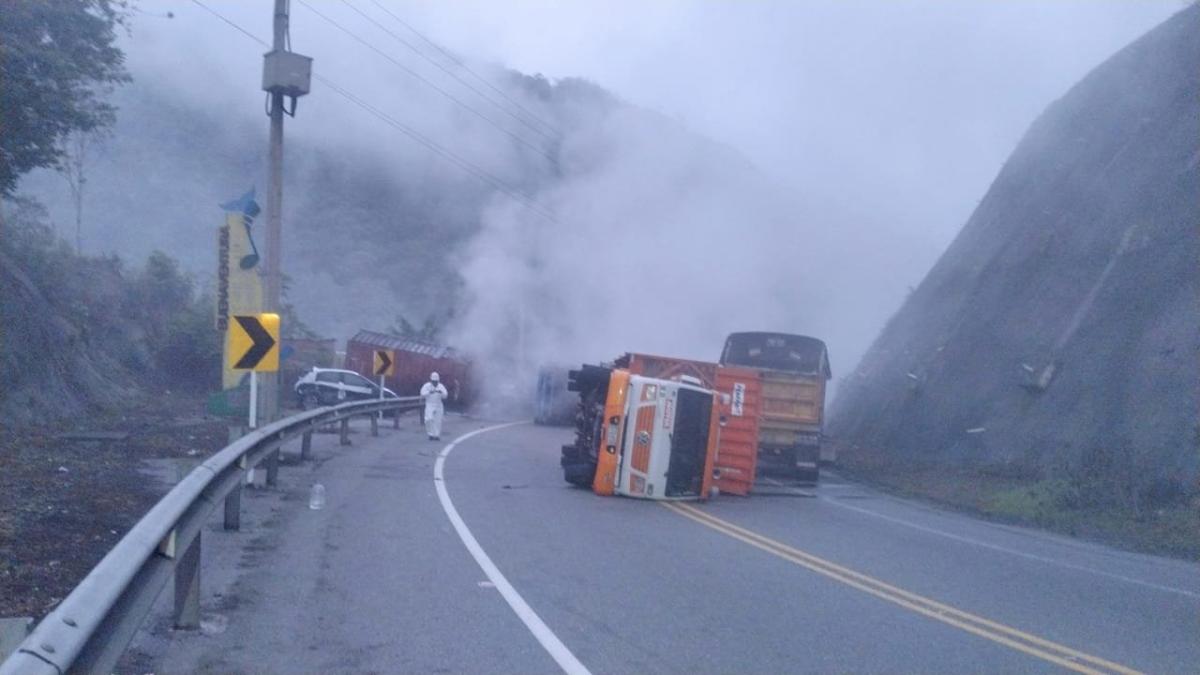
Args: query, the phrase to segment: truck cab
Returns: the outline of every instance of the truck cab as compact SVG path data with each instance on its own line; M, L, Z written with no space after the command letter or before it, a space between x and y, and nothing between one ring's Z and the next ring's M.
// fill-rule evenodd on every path
M706 499L711 492L719 429L718 395L692 378L664 379L632 374L627 369L586 366L583 370L570 372L570 387L581 394L581 410L575 443L563 447L562 464L566 481L582 486L589 486L598 494L660 500Z

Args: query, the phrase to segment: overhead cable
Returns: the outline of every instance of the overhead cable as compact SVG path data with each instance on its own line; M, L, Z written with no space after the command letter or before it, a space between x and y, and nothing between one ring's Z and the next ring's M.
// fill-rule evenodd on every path
M557 159L538 145L533 143L505 128L490 117L471 106L440 86L409 67L389 54L315 8L312 3L302 0L297 0L298 3L323 20L369 49L373 51L413 77L417 79L514 140L546 158L557 168Z
M533 131L553 140L561 139L562 134L557 128L532 112L473 70L469 66L416 29L377 0L371 0L378 8L434 49L489 88L526 116L541 125L544 129L531 124L523 118L515 114L468 83L451 70L445 67L409 42L403 39L346 0L342 2L416 53L422 58L449 75Z
M535 197L513 186L406 125L327 78L313 72L313 77L339 95L441 157L517 202L534 214L554 224L559 224L551 212L537 202ZM223 22L262 46L270 48L269 43L218 12L201 0L190 0L195 4Z

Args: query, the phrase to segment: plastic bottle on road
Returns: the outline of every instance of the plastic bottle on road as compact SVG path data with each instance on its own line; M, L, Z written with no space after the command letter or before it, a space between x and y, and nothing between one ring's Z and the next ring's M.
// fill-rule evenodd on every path
M325 493L325 489L323 485L319 483L314 483L311 488L309 504L309 508L313 510L319 510L324 508L326 502Z

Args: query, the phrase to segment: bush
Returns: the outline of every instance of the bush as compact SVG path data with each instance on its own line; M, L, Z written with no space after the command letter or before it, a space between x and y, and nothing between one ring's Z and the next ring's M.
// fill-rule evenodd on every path
M1025 522L1030 522L1045 526L1062 525L1068 513L1079 505L1079 493L1075 486L1066 480L1052 479L1037 482L1027 486L1023 486L1000 491L992 495L986 508L995 514Z
M142 268L130 273L116 256L81 257L64 244L45 223L45 211L33 200L15 199L6 202L0 254L0 320L5 336L0 342L0 372L6 380L5 398L0 398L0 414L20 414L21 419L51 418L81 412L82 408L127 404L131 395L158 387L196 391L219 387L221 350L220 335L213 326L211 298L197 295L194 283L174 259L159 251L151 254Z

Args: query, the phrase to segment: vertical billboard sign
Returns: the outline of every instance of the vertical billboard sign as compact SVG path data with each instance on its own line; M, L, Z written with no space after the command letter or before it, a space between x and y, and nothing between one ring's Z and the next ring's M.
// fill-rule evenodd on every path
M225 222L218 230L218 263L215 326L223 335L224 350L222 384L225 390L238 387L246 372L230 368L228 330L231 315L257 315L264 310L264 286L261 274L262 267L253 232L254 219L261 211L254 198L256 193L252 190L237 199L220 205L225 212Z

